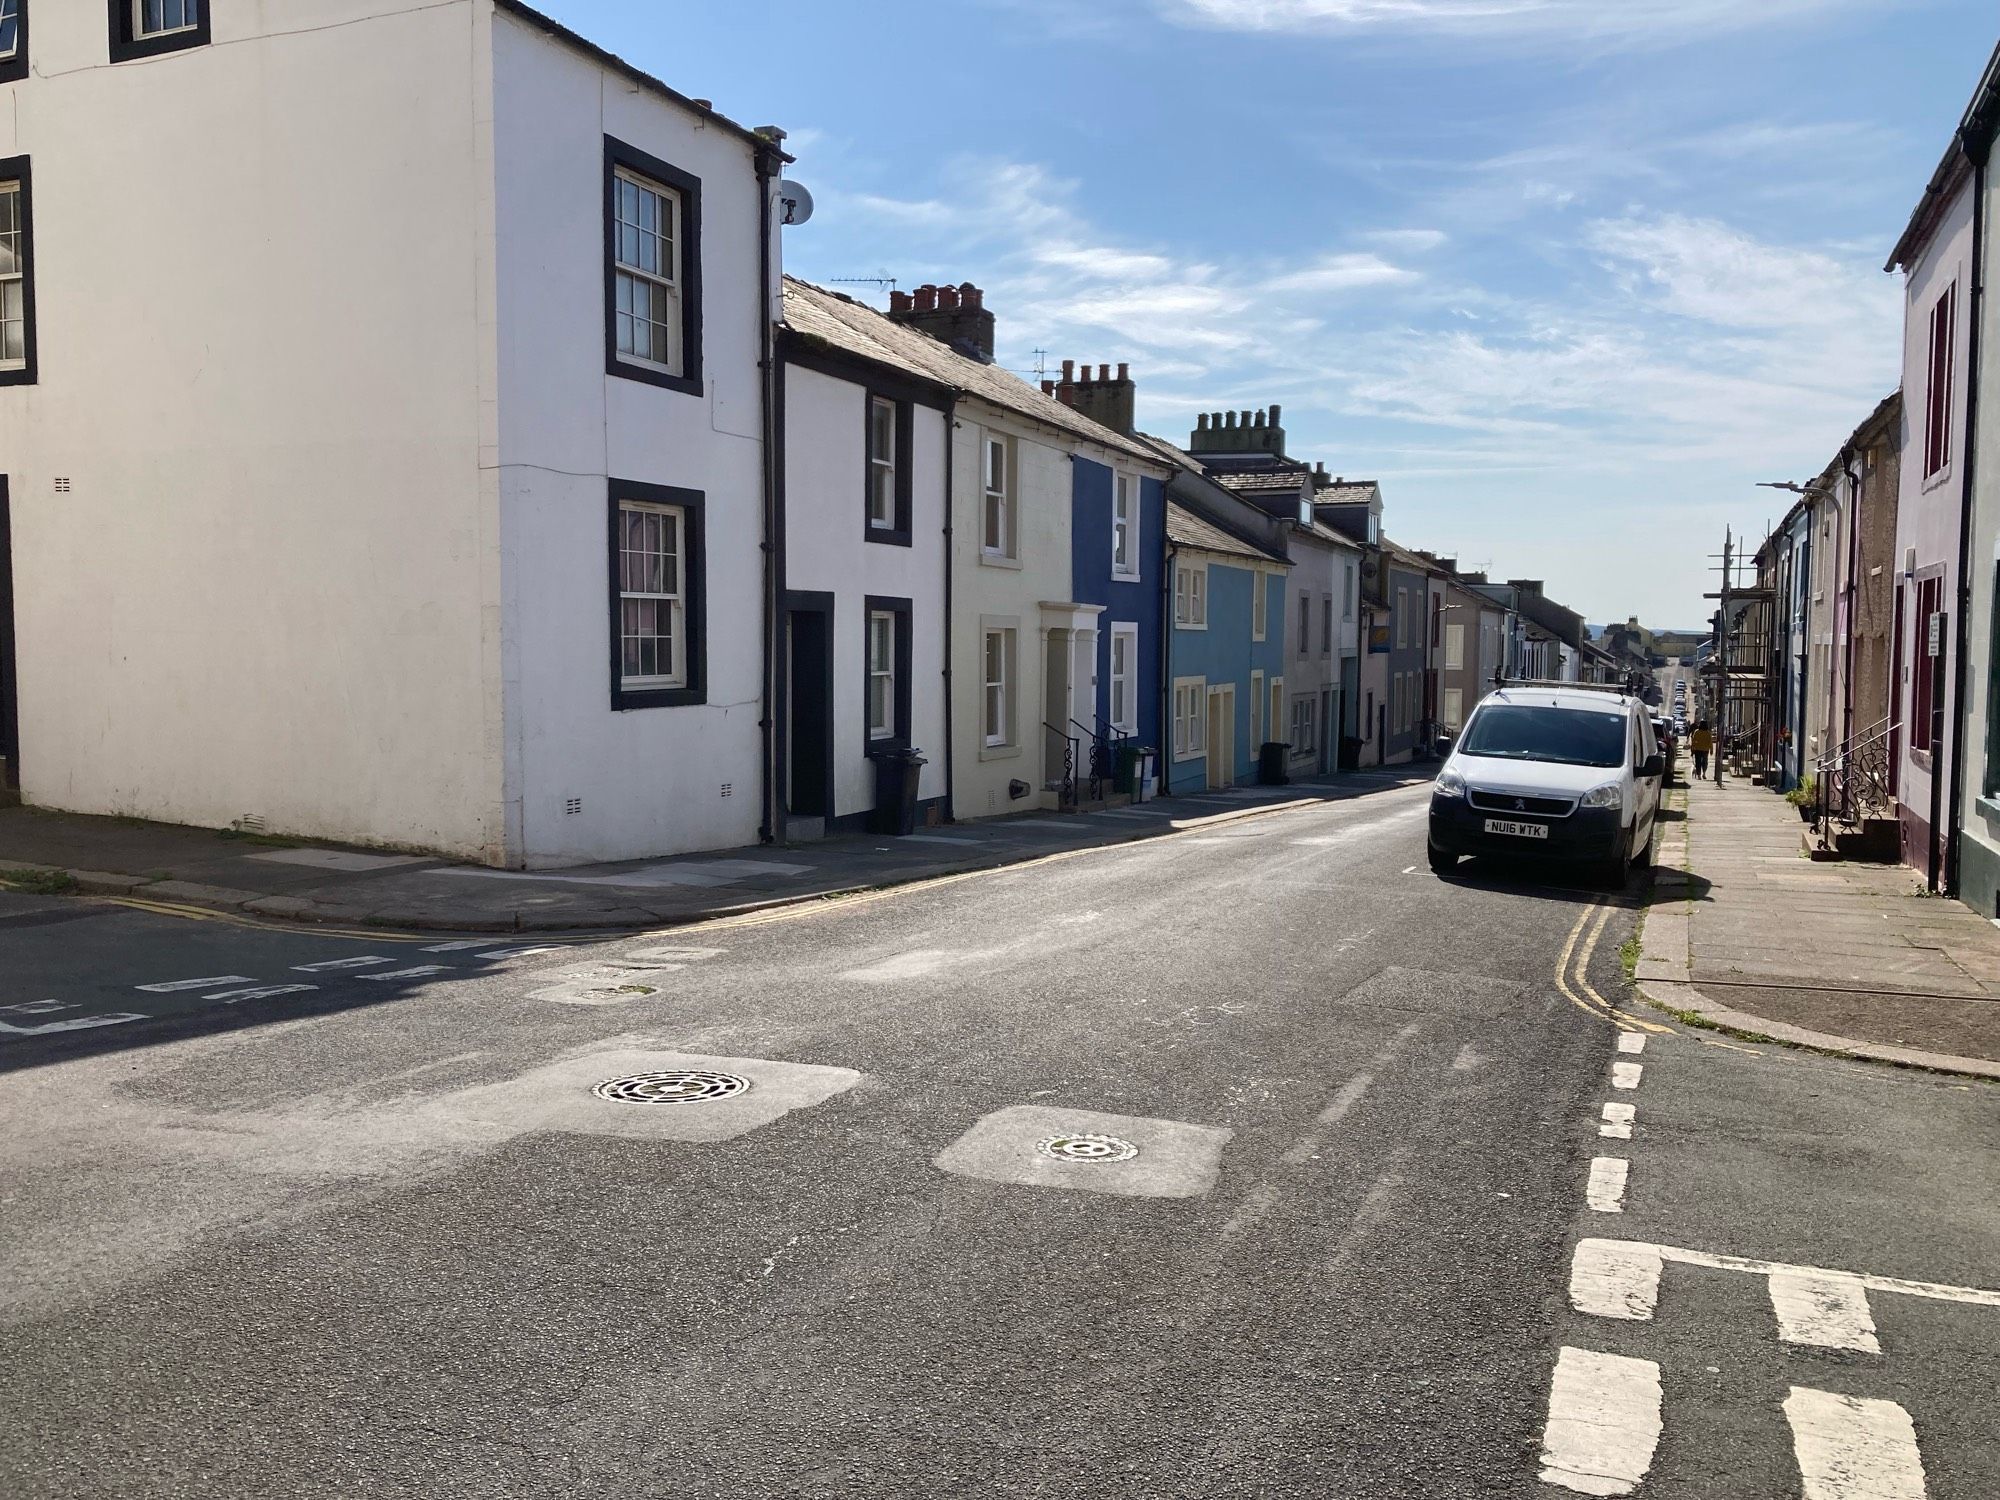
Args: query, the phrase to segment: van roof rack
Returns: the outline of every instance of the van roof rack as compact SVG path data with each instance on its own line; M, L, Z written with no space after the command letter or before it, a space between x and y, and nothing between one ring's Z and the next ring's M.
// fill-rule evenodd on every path
M1503 679L1496 684L1499 689L1516 688L1592 692L1605 693L1625 697L1640 696L1637 689L1619 684L1576 682L1547 679Z

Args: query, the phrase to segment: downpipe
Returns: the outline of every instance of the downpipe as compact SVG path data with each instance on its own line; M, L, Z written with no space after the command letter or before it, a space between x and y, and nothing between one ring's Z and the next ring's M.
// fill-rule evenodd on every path
M1984 293L1984 253L1988 167L1988 145L1961 129L1960 145L1974 164L1970 318L1968 340L1967 412L1965 422L1965 457L1962 487L1953 673L1953 707L1949 823L1942 835L1945 839L1943 893L1956 898L1960 891L1960 862L1968 712L1966 702L1968 653L1971 641L1970 604L1978 410ZM1939 823L1934 815L1932 826L1934 889L1938 887L1935 868ZM1938 782L1933 778L1934 798Z

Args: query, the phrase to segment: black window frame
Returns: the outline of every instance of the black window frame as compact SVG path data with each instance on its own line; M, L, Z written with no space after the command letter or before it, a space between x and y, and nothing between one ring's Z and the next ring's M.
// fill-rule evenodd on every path
M701 179L608 134L604 137L603 234L600 254L603 262L606 369L609 375L635 380L696 397L705 393L702 352ZM680 195L679 269L681 297L681 373L673 374L625 359L617 349L616 173L621 167Z
M29 69L29 22L30 0L18 0L16 22L16 48L13 56L0 61L0 83L19 81L27 77Z
M910 398L872 384L864 388L863 413L863 468L862 515L864 539L871 543L912 547L913 478L912 473L914 407ZM873 411L876 400L890 401L895 413L895 479L893 524L886 528L874 526L869 513L873 490Z
M18 184L21 219L24 338L24 363L19 369L0 369L0 386L31 385L38 383L38 360L36 328L35 269L31 159L24 155L0 160L0 180Z
M109 42L109 59L113 64L144 59L209 45L211 41L211 16L213 0L200 0L197 25L187 30L149 38L138 37L134 10L135 0L108 0Z
M904 597L867 595L863 603L861 641L862 695L861 731L865 753L910 749L913 705L912 676L913 652L913 600ZM877 612L890 613L895 619L893 648L896 677L893 710L893 733L885 739L870 735L868 694L869 690L869 624Z
M705 494L701 491L611 478L607 483L608 603L610 706L615 711L698 705L707 703L706 649ZM685 684L679 687L627 688L623 683L620 507L627 501L680 507L685 515L681 562L684 594Z

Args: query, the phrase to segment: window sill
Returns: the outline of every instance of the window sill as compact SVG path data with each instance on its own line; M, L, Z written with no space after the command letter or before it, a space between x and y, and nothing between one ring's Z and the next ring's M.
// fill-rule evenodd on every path
M1138 571L1121 572L1115 569L1111 572L1111 580L1116 583L1135 584L1144 582L1142 574Z
M907 548L913 546L911 530L907 527L885 528L871 524L866 525L864 532L864 541L872 544L900 546Z
M127 15L122 21L115 15L108 59L114 64L145 59L206 46L210 43L210 22L205 5L199 23L195 26L162 35L128 39L123 33L131 28L131 18Z
M989 551L982 548L978 561L981 566L1019 571L1024 566L1019 558L1000 553Z
M1191 762L1196 762L1206 759L1207 753L1205 749L1201 749L1182 753L1176 753L1173 759L1175 764L1183 764Z
M611 706L614 712L643 709L700 705L706 702L705 690L697 687L663 688L659 687L629 688L618 686L613 689Z
M1016 758L1022 755L1022 747L1018 744L981 746L977 757L982 761L989 761Z
M1176 622L1174 626L1175 630L1192 631L1206 631L1207 627L1205 620L1201 622Z
M2000 801L1992 794L1976 798L1976 809L1980 815L1988 824L2000 830Z
M677 375L665 370L631 362L613 353L607 361L607 374L648 384L687 395L700 396L705 394L705 387L699 371L685 375Z

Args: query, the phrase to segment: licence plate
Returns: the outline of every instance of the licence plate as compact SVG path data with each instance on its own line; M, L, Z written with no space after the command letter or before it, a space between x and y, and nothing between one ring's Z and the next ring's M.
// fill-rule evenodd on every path
M1547 839L1549 832L1547 825L1489 818L1484 821L1484 828L1487 833L1538 839Z

